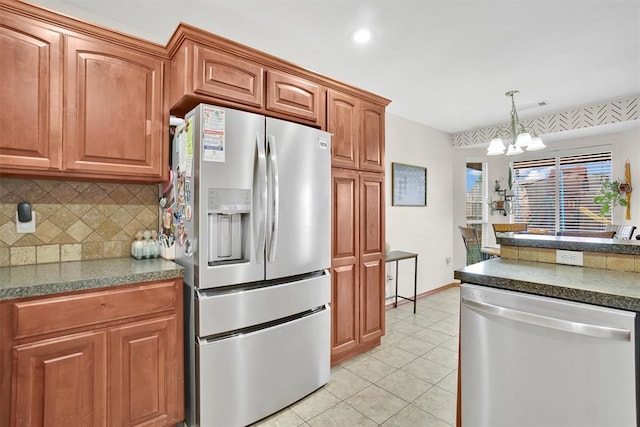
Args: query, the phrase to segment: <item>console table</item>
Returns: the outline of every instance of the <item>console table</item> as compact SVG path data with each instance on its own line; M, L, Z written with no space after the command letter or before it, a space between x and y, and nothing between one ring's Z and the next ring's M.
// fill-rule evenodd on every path
M394 307L397 307L398 297L413 302L413 313L416 314L416 305L417 297L416 299L417 289L417 260L418 254L409 252L399 251L391 251L386 254L386 263L395 262L396 266L395 279L395 294L387 298L395 298ZM414 258L414 292L413 299L399 295L398 294L398 262L401 260L410 259Z

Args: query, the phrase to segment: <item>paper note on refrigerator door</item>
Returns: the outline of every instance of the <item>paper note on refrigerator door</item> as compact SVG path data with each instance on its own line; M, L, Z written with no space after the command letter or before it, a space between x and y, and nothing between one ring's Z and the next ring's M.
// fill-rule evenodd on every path
M203 107L202 126L202 160L212 162L225 162L225 111L212 107Z

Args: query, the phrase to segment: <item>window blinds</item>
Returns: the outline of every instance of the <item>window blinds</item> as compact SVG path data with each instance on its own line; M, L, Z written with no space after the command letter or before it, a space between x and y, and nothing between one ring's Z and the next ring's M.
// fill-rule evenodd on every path
M604 230L605 219L598 216L599 206L593 202L593 198L598 194L602 181L611 179L611 151L595 153L557 156L543 159L519 161L513 162L514 182L516 199L514 217L514 222L526 222L529 228L542 229L552 232L568 230Z

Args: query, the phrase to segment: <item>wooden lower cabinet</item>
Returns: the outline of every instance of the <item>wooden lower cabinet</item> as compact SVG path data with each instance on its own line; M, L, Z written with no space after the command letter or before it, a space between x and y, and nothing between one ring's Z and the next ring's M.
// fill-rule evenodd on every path
M331 356L332 364L336 364L379 345L380 339L384 333L384 175L339 168L332 168L332 234L332 349Z
M332 272L332 359L341 355L350 353L356 351L359 341L359 288L357 278L357 265L352 264L343 266L333 266Z
M183 365L176 365L175 348L182 348L182 343L176 342L177 332L177 317L173 315L162 318L147 320L109 330L111 363L110 370L110 424L127 426L147 424L160 425L168 421L168 415L183 411L178 405L183 406L182 385L177 383L177 372L183 369Z
M182 280L169 280L63 295L0 303L0 364L3 372L0 378L0 427L35 426L156 426L175 425L184 419L184 393ZM68 314L74 307L76 315L72 323Z
M13 350L14 366L12 394L13 398L12 419L12 426L106 426L106 351L107 343L105 330L77 334L15 346Z

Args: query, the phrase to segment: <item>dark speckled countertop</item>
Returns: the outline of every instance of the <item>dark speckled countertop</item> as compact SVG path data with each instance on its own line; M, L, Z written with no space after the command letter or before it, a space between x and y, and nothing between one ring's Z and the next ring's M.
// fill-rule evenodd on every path
M160 258L155 259L139 260L131 258L116 258L110 259L82 261L35 265L8 267L0 268L0 301L19 298L49 295L68 292L161 280L166 280L183 277L183 268L173 262Z
M554 236L527 234L513 234L512 236L504 237L499 237L495 240L501 245L559 249L564 250L584 251L640 255L640 240L626 240L562 236Z
M640 273L626 272L611 270L571 266L565 265L496 258L468 266L454 272L454 277L465 283L469 283L557 298L615 308L634 311L640 311Z

